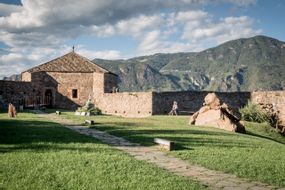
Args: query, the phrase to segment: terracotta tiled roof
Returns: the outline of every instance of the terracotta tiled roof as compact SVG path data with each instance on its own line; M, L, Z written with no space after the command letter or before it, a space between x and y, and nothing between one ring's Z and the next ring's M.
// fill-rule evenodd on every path
M97 65L86 58L85 58L74 52L69 53L48 62L32 68L24 72L31 72L29 73L36 72L44 71L49 72L91 72L108 73L112 73L107 70Z

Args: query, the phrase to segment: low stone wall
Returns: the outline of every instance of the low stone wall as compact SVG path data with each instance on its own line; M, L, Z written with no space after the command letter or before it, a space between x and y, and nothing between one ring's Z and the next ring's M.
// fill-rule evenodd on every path
M96 105L101 109L104 114L118 115L128 117L146 117L152 115L152 99L153 93L151 92L138 92L134 93L125 92L121 93L107 93L103 94L101 97L95 97L95 105Z
M166 92L154 93L153 100L153 114L166 114L170 111L172 107L173 101L177 101L180 113L181 114L189 114L193 113L197 111L202 107L204 100L205 96L209 93L211 92L207 91L185 91L183 92ZM217 96L224 102L228 104L231 107L237 109L244 106L250 98L251 96L250 92L216 92Z

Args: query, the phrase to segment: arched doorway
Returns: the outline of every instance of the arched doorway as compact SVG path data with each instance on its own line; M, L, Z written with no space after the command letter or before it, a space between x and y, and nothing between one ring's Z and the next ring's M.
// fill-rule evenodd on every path
M45 106L50 107L48 108L53 107L53 94L52 89L46 89L45 92L44 102Z

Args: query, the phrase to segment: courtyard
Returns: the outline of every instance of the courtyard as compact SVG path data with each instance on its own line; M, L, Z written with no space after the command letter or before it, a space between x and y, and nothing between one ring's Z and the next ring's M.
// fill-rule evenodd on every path
M207 186L190 178L176 175L154 164L141 161L98 140L72 131L53 121L40 117L33 113L20 113L16 119L9 119L6 113L0 113L1 145L1 188L8 189L106 189L203 189ZM247 134L238 134L212 128L192 126L188 125L189 116L153 116L145 118L129 118L104 115L100 116L92 116L87 118L94 120L95 124L90 126L86 125L85 128L99 130L118 137L122 137L133 143L138 143L142 146L156 148L153 138L164 138L175 142L175 149L169 152L161 150L167 155L181 159L191 165L195 165L233 175L250 181L254 181L274 186L276 188L285 186L284 172L285 168L285 139L266 124L246 123ZM74 112L66 110L61 110L60 118L82 125L86 117L74 116ZM47 110L48 115L55 116L55 110Z

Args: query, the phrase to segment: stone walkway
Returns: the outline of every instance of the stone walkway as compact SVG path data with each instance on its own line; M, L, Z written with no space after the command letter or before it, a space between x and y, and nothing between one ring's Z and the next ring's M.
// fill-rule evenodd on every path
M147 161L178 175L181 176L189 177L207 186L211 189L221 189L236 190L234 189L242 190L246 189L251 190L261 190L278 189L273 186L270 186L262 183L256 182L252 182L245 179L242 179L230 174L226 174L218 171L210 170L206 168L200 166L194 165L190 165L189 163L178 158L173 157L157 149L150 147L141 146L138 144L132 143L122 138L114 136L104 132L94 129L87 128L86 126L81 126L71 121L58 116L53 114L46 114L37 112L41 117L45 117L51 120L59 123L70 129L82 134L86 135L91 136L115 148L125 152L139 160ZM283 189L278 190L285 190L285 188L281 188Z

